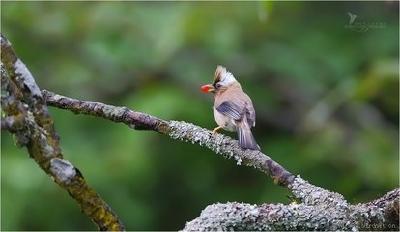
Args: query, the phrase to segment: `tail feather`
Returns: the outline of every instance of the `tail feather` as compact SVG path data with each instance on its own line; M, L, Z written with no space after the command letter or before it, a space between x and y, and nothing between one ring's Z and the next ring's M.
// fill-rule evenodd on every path
M255 140L253 136L250 128L248 124L246 119L243 119L242 121L238 123L237 132L238 132L239 142L240 147L244 148L242 149L260 150L260 148Z

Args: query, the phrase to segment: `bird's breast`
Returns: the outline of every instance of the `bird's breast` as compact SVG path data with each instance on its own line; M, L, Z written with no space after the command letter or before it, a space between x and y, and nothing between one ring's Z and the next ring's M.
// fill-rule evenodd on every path
M233 119L228 117L224 115L219 112L214 108L214 117L217 124L217 125L221 127L225 130L233 132L236 131L236 123Z

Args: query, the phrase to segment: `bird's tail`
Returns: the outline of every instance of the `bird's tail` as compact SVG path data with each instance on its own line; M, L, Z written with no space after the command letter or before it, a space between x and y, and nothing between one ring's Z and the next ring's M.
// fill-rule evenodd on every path
M246 149L256 150L260 150L260 148L255 140L253 136L250 128L247 122L247 120L248 119L244 118L239 122L238 121L237 131L239 139L239 144L241 148Z

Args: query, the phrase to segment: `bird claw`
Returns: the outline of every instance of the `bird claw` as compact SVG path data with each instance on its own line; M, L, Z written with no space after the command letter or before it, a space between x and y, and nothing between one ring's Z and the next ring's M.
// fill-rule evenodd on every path
M214 128L212 132L214 134L216 134L218 130L222 128L223 127L217 126L219 127Z

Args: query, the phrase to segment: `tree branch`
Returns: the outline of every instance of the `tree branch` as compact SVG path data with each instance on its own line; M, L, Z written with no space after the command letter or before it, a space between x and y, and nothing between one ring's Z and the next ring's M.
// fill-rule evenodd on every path
M391 214L386 213L389 205L350 205L341 194L329 191L311 184L304 180L299 176L295 176L286 170L280 165L259 151L243 150L239 147L237 141L221 134L214 134L210 131L185 122L163 120L147 114L131 110L125 107L118 107L97 102L81 101L42 90L48 105L78 113L101 117L116 122L122 122L134 129L141 130L152 130L169 136L174 139L182 140L204 146L226 158L234 158L239 166L243 163L270 175L276 183L288 188L301 203L288 205L278 204L274 205L266 204L259 206L238 203L216 204L207 207L199 217L186 224L185 231L234 230L357 230L361 229L374 230L391 230L399 228L393 216L394 209ZM395 202L395 198L399 196L399 188L392 192L392 198L384 202Z
M2 106L7 115L3 127L14 133L22 145L26 145L30 153L43 169L55 178L57 183L68 190L81 206L84 212L98 224L103 225L94 218L90 211L86 211L85 199L81 199L78 191L88 188L78 170L67 161L63 159L58 144L58 138L54 132L53 125L44 102L49 105L79 113L100 117L116 122L121 122L136 130L152 130L178 140L199 144L226 158L233 158L239 165L244 164L255 168L269 175L276 183L289 189L299 202L290 205L276 204L264 204L259 206L240 203L215 204L207 207L199 217L186 224L185 231L200 230L311 230L399 230L398 219L399 189L393 190L380 199L365 204L351 205L341 195L310 184L299 176L295 176L269 157L261 152L241 149L237 141L221 134L214 134L208 130L186 122L163 120L147 114L131 110L125 107L118 107L98 102L82 101L63 96L44 90L40 92L30 73L16 57L7 40L6 52L2 53L2 61L6 64L7 72L2 70L2 80L6 85L6 92L13 94L2 98ZM123 228L117 217L92 189L94 199L99 200L103 210L113 220L114 229ZM6 72L10 73L12 81L7 77ZM75 178L82 182L76 184ZM106 230L111 227L99 227ZM2 36L2 51L4 40ZM32 146L39 149L31 149Z
M350 206L343 203L337 206L328 204L310 205L304 203L287 205L279 204L264 204L259 206L235 202L231 203L211 205L204 209L199 217L187 223L183 231L209 231L213 230L224 231L289 231L298 230L302 231L309 230L325 230L332 231L343 230L345 231L370 230L386 231L388 230L399 231L398 208L399 189L395 189L376 201L385 202L381 207L371 205L371 203ZM392 215L392 220L382 212L390 212Z
M126 107L118 107L98 102L83 101L74 99L56 94L49 91L43 90L42 92L48 105L57 107L62 109L66 109L79 114L85 114L104 118L116 122L121 122L136 130L152 130L169 136L172 138L198 144L206 147L218 154L220 154L227 158L234 158L238 165L243 164L254 167L271 176L275 182L283 186L287 186L294 181L294 175L289 172L276 162L266 155L259 151L245 150L241 149L237 141L221 134L214 134L208 130L186 122L174 121L168 121L143 113L131 110Z
M80 206L83 212L98 226L100 230L108 230L119 231L124 230L124 226L117 216L92 188L88 186L80 171L76 168L67 160L63 159L59 143L59 139L54 129L54 125L48 111L40 90L30 72L21 61L17 57L13 50L9 41L2 35L1 36L1 102L2 110L6 115L2 120L1 124L2 128L8 130L15 135L17 142L20 146L26 146L30 155L40 167L45 172L52 177L57 184L68 192L77 202Z

